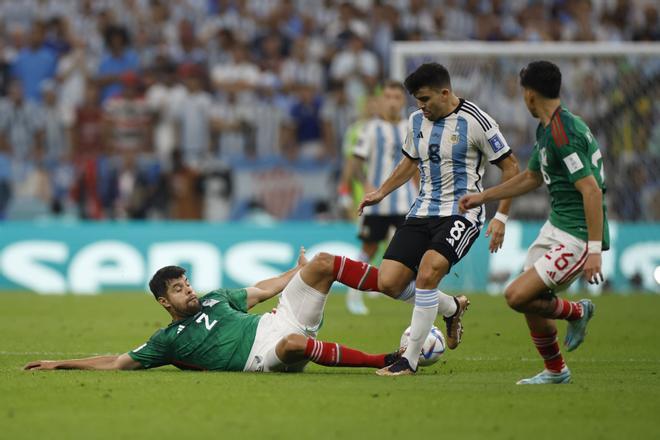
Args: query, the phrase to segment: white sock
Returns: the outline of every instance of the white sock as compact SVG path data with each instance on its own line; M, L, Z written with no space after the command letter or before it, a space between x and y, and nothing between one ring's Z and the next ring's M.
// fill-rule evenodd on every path
M410 365L413 369L417 368L420 354L424 343L432 327L438 312L438 300L439 292L436 290L416 289L415 298L415 305L412 317L410 335L407 348L403 356L408 360Z
M444 317L448 317L452 316L456 313L457 307L456 302L453 296L444 293L438 290L439 297L438 308L438 313L441 313Z
M415 280L412 280L400 294L396 299L397 300L409 303L410 304L414 304L415 298L416 285Z

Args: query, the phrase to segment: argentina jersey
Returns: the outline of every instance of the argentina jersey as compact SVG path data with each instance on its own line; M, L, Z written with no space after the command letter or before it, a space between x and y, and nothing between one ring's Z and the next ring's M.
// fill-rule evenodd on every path
M391 174L398 163L403 158L402 147L406 134L408 122L404 119L396 123L389 122L379 118L374 118L366 123L352 154L365 160L367 164L367 180L374 188L378 188ZM379 204L364 208L365 215L377 215L382 216L399 215L403 216L409 211L417 191L413 184L410 180L383 199Z
M421 110L415 112L409 117L407 134L402 153L414 160L419 160L420 182L420 191L407 217L441 217L461 214L479 227L485 222L485 210L482 205L460 214L458 200L464 195L483 191L481 182L485 167L484 158L494 164L511 154L511 150L499 130L497 123L488 115L471 102L461 99L457 108L449 115L434 121L425 118Z

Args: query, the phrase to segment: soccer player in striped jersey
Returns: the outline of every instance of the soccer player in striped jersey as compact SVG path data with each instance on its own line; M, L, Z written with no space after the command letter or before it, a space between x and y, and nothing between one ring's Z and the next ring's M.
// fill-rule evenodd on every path
M439 282L468 251L476 239L485 220L484 207L479 206L464 212L459 211L459 200L463 195L482 192L481 182L486 160L502 169L502 179L506 180L518 174L518 164L494 120L474 104L456 96L452 90L449 72L436 62L421 66L405 80L405 87L415 98L420 109L410 116L402 152L403 157L392 173L376 190L365 195L359 209L380 203L387 195L407 182L418 170L421 177L419 194L407 215L406 221L396 232L386 252L379 270L378 286L380 291L399 300L408 301L414 299L415 305L412 318L409 344L402 358L393 364L379 371L379 375L396 375L413 374L416 370L420 349L439 311L446 322L447 346L454 350L460 342L462 333L461 318L470 301L463 295L452 297L438 290ZM490 250L494 253L501 247L510 200L504 200L499 204L497 216L490 221L486 235L491 235Z
M460 202L462 209L469 210L487 201L518 196L533 190L545 182L550 193L551 209L549 218L528 251L523 273L506 288L505 295L508 305L515 310L524 314L534 343L545 364L545 369L535 376L520 380L517 384L554 384L571 382L571 374L564 361L557 340L556 319L568 320L568 329L564 344L568 351L576 349L584 340L587 324L595 312L593 303L586 299L575 302L559 298L554 294L569 286L582 272L588 282L597 284L604 279L601 272L601 251L609 249L609 233L603 194L605 190L601 153L597 142L583 120L563 107L560 100L561 72L557 66L547 61L535 61L520 71L520 82L524 92L524 99L530 113L540 121L536 133L536 142L527 170L507 182L488 189L482 193L465 196Z
M375 190L391 173L402 157L401 147L406 135L407 121L402 116L405 104L405 90L402 83L395 81L388 81L384 83L382 95L379 99L379 116L372 119L365 124L353 152L353 156L347 163L347 178L361 183L367 193ZM362 241L361 252L358 259L369 263L375 255L381 242L387 238L391 228L397 228L403 224L405 217L413 202L417 190L412 180L390 194L378 205L368 207L364 209L364 215L360 217L358 229L358 238ZM347 295L347 307L352 314L364 314L368 313L360 291L350 288Z
M241 289L218 289L198 298L185 275L185 269L177 266L167 266L155 272L149 286L157 301L172 316L172 322L166 327L157 331L147 342L124 354L54 361L36 361L26 364L25 370L85 369L90 370L124 370L149 369L171 364L183 370L192 370L280 372L299 372L310 362L326 366L382 368L402 356L399 350L386 354L369 354L332 342L319 341L316 336L323 322L323 312L330 286L336 281L366 290L376 290L378 269L344 257L319 252L309 263L302 248L296 267L276 277L258 282L254 286ZM247 313L253 306L280 293L279 305L269 313L261 315Z

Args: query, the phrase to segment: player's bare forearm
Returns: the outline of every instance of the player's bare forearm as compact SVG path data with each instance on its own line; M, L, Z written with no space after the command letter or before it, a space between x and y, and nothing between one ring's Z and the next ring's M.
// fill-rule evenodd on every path
M589 241L602 241L603 233L603 225L602 192L593 176L589 176L579 180L575 183L576 189L582 194Z
M348 181L355 180L359 182L364 185L366 181L366 176L364 172L364 159L356 156L353 156L348 159L347 168L348 166L348 171L347 175Z
M483 198L482 203L497 200L499 200L516 197L529 192L539 187L542 183L542 178L540 174L529 170L525 170L502 183L494 187L489 188L482 193Z
M502 173L501 178L501 183L507 182L512 179L516 176L520 174L519 165L517 158L512 154L496 164L501 169ZM509 211L512 202L512 198L505 198L500 201L497 211L507 215Z
M53 361L36 361L28 363L23 370L116 370L132 370L141 368L141 364L129 357L127 353L120 355L111 355L90 357L88 358Z

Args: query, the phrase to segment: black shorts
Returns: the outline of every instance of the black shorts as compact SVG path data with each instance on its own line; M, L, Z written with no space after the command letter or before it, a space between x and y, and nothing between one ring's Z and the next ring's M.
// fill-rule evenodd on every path
M386 238L390 227L394 227L397 229L402 226L405 220L405 215L366 215L361 217L358 226L358 238L365 242L380 242Z
M468 251L479 235L479 228L470 221L461 216L455 215L446 217L420 218L408 218L403 225L396 232L385 253L383 258L400 262L417 273L423 254L430 249L436 250L450 262L450 267L458 262Z

